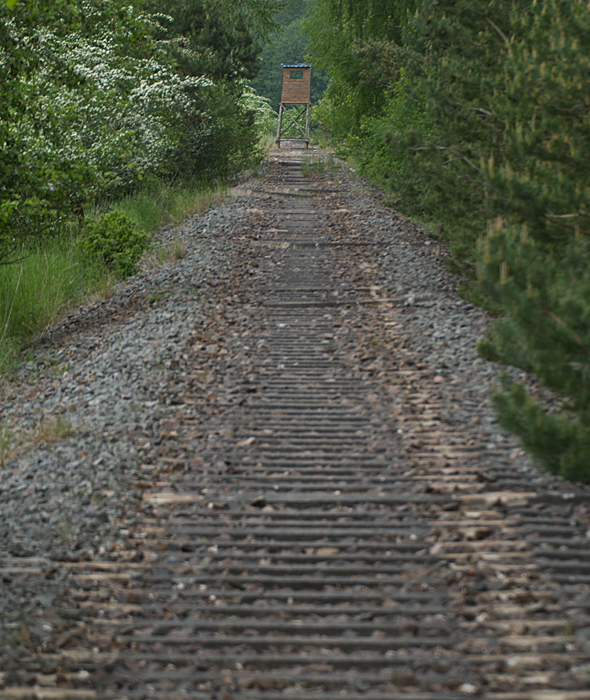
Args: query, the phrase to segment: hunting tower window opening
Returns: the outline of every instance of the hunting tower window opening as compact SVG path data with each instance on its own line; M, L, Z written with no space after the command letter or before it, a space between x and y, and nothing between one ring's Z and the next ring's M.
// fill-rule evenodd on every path
M293 80L302 80L303 78L303 70L291 70L290 73L290 79Z

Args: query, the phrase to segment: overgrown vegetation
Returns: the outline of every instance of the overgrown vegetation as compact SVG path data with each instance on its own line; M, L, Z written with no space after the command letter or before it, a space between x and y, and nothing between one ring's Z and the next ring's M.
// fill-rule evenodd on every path
M4 468L8 461L25 452L33 446L40 445L52 444L72 436L76 431L66 416L49 416L42 414L34 427L22 430L17 430L5 419L0 424L0 468Z
M242 13L229 2L222 11L206 0L145 0L132 6L119 6L105 0L59 0L18 3L13 10L0 7L0 63L6 79L0 87L0 141L3 145L0 166L0 260L5 259L31 231L51 234L72 217L83 218L86 209L95 202L135 192L144 178L209 180L228 176L259 158L257 125L261 115L272 113L266 102L247 87L246 81L257 73L258 38L247 24L247 2ZM256 0L262 14L270 12L271 0Z
M78 222L47 239L29 239L19 248L20 260L0 267L0 371L9 367L20 349L50 324L84 300L90 298L108 298L124 274L115 266L107 264L92 242L93 236L87 233L80 235ZM95 208L87 220L91 231L93 221L121 216L131 224L144 244L150 243L152 233L162 225L179 222L190 216L203 212L227 195L227 188L223 186L214 187L184 184L162 186L159 182L153 182L136 194ZM141 266L149 267L185 257L187 252L183 244L178 242L167 249L161 250L142 245L142 250L151 249L141 260ZM123 262L133 256L124 246L121 251ZM137 266L139 258L134 256L131 270Z
M332 155L327 157L306 154L303 158L301 168L301 174L305 177L314 177L318 178L322 177L332 170L334 166L334 159Z
M26 340L34 336L66 310L79 301L103 273L93 266L87 266L73 239L65 236L40 243L30 242L26 249L22 249L22 259L19 263L0 267L0 317L2 324L0 331L0 362L6 363Z
M0 357L11 356L23 343L92 290L112 288L112 281L133 273L157 225L201 211L205 203L220 196L218 184L243 168L257 165L262 155L258 142L275 115L267 102L247 84L258 70L261 45L278 26L272 18L283 5L272 0L228 0L221 5L210 0L142 0L132 5L114 4L106 0L35 0L0 4L0 199Z
M560 409L549 412L521 386L506 379L494 396L499 422L522 438L524 444L545 468L568 477L590 481L590 222L589 218L590 162L587 157L590 143L590 16L587 3L580 0L493 0L368 0L364 3L318 0L306 28L310 35L313 62L329 71L332 81L317 112L346 156L354 157L362 172L389 189L391 202L407 213L432 223L451 245L457 268L472 280L472 295L504 312L480 346L480 352L491 359L526 369L563 397Z
M123 279L134 274L137 270L138 263L149 243L149 234L140 230L133 220L120 211L112 211L95 220L86 221L83 233L78 242L81 251L85 259L91 264L97 262L103 265L119 279Z
M193 215L203 213L228 195L229 189L223 182L207 184L181 181L177 183L167 184L157 180L149 184L145 183L136 193L106 204L107 208L119 211L130 217L143 231L150 232L157 230L161 225L178 223ZM103 202L99 209L105 209Z

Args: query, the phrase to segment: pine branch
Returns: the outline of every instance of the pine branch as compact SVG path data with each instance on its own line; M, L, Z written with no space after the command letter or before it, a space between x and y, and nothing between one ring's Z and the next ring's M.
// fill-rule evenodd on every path
M510 44L508 39L504 33L502 31L489 17L485 16L485 19L488 23L499 35L503 40L508 48L510 47Z
M477 171L481 173L482 171L465 156L454 149L440 146L436 146L434 150L443 151L447 151L457 156L457 159L462 160L465 162ZM409 150L416 152L421 151L430 150L430 147L424 146L425 147L410 148Z
M565 321L564 321L551 311L546 309L542 311L543 315L547 316L557 324L561 328L567 329L571 336L578 345L584 350L586 354L590 355L590 351L579 335L569 328Z
M475 165L472 161L462 154L454 149L440 146L435 146L436 150L441 151L447 151L458 157L459 159L464 161L471 167L480 173L482 172L480 168Z

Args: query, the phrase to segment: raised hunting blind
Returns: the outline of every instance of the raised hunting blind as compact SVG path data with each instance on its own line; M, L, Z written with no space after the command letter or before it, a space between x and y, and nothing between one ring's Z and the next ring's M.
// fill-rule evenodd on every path
M279 120L277 134L277 144L280 149L282 140L297 141L304 142L306 150L309 144L310 116L311 103L310 98L311 65L303 64L281 64L283 71L282 91L279 112ZM295 134L295 138L288 133Z

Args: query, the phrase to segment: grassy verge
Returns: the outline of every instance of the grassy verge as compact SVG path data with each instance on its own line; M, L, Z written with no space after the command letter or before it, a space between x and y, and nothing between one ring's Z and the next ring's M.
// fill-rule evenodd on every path
M17 263L5 265L0 268L0 370L9 366L17 353L25 343L39 333L49 324L54 322L88 294L95 284L99 284L106 273L99 269L88 268L84 263L71 235L64 235L22 251L23 259Z
M310 154L306 153L303 157L301 168L301 174L305 177L315 177L320 178L332 171L335 165L335 160L333 154L323 155Z
M15 365L20 351L38 334L76 306L94 297L107 298L114 290L115 280L103 264L88 265L76 244L77 237L84 234L75 228L42 242L37 241L23 250L20 261L0 266L0 373L8 371ZM179 222L190 216L203 212L227 196L228 188L221 186L207 187L197 184L164 185L152 181L143 191L117 202L105 203L89 215L95 216L106 211L119 210L134 220L141 230L152 234L162 225ZM172 255L161 255L157 261L180 259L187 252L174 250Z
M157 182L153 182L146 185L144 190L117 202L106 206L107 209L120 211L136 222L140 229L147 232L153 232L163 225L177 223L193 215L202 213L226 197L229 190L227 186L220 184L205 187L202 183L165 185Z

